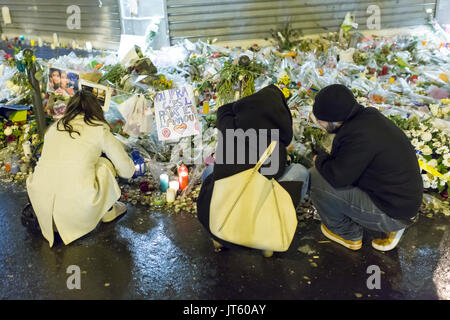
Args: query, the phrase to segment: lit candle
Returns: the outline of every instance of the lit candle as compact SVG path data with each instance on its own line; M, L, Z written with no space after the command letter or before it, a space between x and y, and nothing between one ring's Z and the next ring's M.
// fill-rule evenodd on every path
M58 44L58 38L57 33L53 33L53 43L55 46L55 48Z
M91 52L93 47L92 48L92 43L88 41L86 43L86 50L89 52Z
M188 170L186 166L185 165L181 165L178 169L178 174L179 186L181 190L183 190L187 187L189 179L188 178Z
M167 203L171 203L175 201L176 195L176 190L171 188L169 188L166 193L166 199Z
M30 141L25 141L22 145L25 157L30 158L32 154L31 149L31 145Z
M43 42L41 37L38 37L38 46L41 47L43 46Z
M161 174L160 177L160 188L162 192L166 192L169 186L169 176L166 174Z
M176 192L179 188L179 182L177 181L170 181L169 183L169 187L170 189L174 189Z

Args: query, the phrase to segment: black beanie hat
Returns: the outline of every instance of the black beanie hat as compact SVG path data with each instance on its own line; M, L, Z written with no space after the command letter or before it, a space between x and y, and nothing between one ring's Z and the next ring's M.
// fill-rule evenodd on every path
M338 84L333 84L321 89L316 96L313 108L313 112L317 120L332 122L337 122L347 120L352 112L359 106L352 92L346 86Z

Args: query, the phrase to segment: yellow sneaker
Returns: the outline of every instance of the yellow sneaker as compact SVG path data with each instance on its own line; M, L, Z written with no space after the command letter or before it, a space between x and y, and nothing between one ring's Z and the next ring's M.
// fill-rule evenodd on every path
M399 242L403 234L405 229L401 229L401 230L394 232L386 233L387 237L382 239L374 239L372 242L372 247L380 251L387 251L391 250L395 248Z
M321 230L324 235L329 239L338 243L349 249L354 250L359 250L362 246L362 240L355 241L347 240L346 240L339 236L333 233L323 224L321 224Z

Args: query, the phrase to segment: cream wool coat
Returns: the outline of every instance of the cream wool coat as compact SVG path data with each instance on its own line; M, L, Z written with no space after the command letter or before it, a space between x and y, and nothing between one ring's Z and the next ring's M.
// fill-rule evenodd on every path
M70 123L76 131L80 132L81 136L75 133L70 137L67 131L58 131L55 123L47 130L42 154L33 173L27 180L27 191L44 237L48 240L51 248L54 241L54 231L58 231L62 239L66 245L92 231L106 213L120 197L121 191L115 178L116 174L124 178L129 178L135 173L135 167L133 162L124 150L122 145L113 135L106 124L99 126L90 126L85 123L82 114L73 119ZM104 152L111 161L99 156ZM56 226L57 230L53 230L53 220Z

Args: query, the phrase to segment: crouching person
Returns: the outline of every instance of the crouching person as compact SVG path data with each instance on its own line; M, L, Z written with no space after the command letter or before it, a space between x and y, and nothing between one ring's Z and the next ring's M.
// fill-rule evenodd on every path
M100 221L109 222L126 212L126 205L117 201L122 193L115 178L116 174L125 178L131 178L135 171L135 166L124 150L121 144L113 135L103 113L101 106L96 98L91 92L81 91L71 98L63 117L47 129L42 154L34 171L27 181L27 189L29 197L43 235L48 241L51 248L54 241L54 232L58 232L61 238L66 245L92 231ZM102 153L106 154L107 158L101 157Z
M330 154L322 153L315 157L315 168L311 169L311 187L310 196L322 220L321 230L326 237L352 250L359 250L362 245L363 227L373 230L386 233L386 238L372 240L372 245L376 250L387 251L396 247L406 227L415 221L422 200L423 184L415 151L405 134L391 121L374 108L370 107L366 108L358 104L350 90L343 85L331 85L321 90L316 97L313 107L313 112L320 125L330 133L336 133Z

